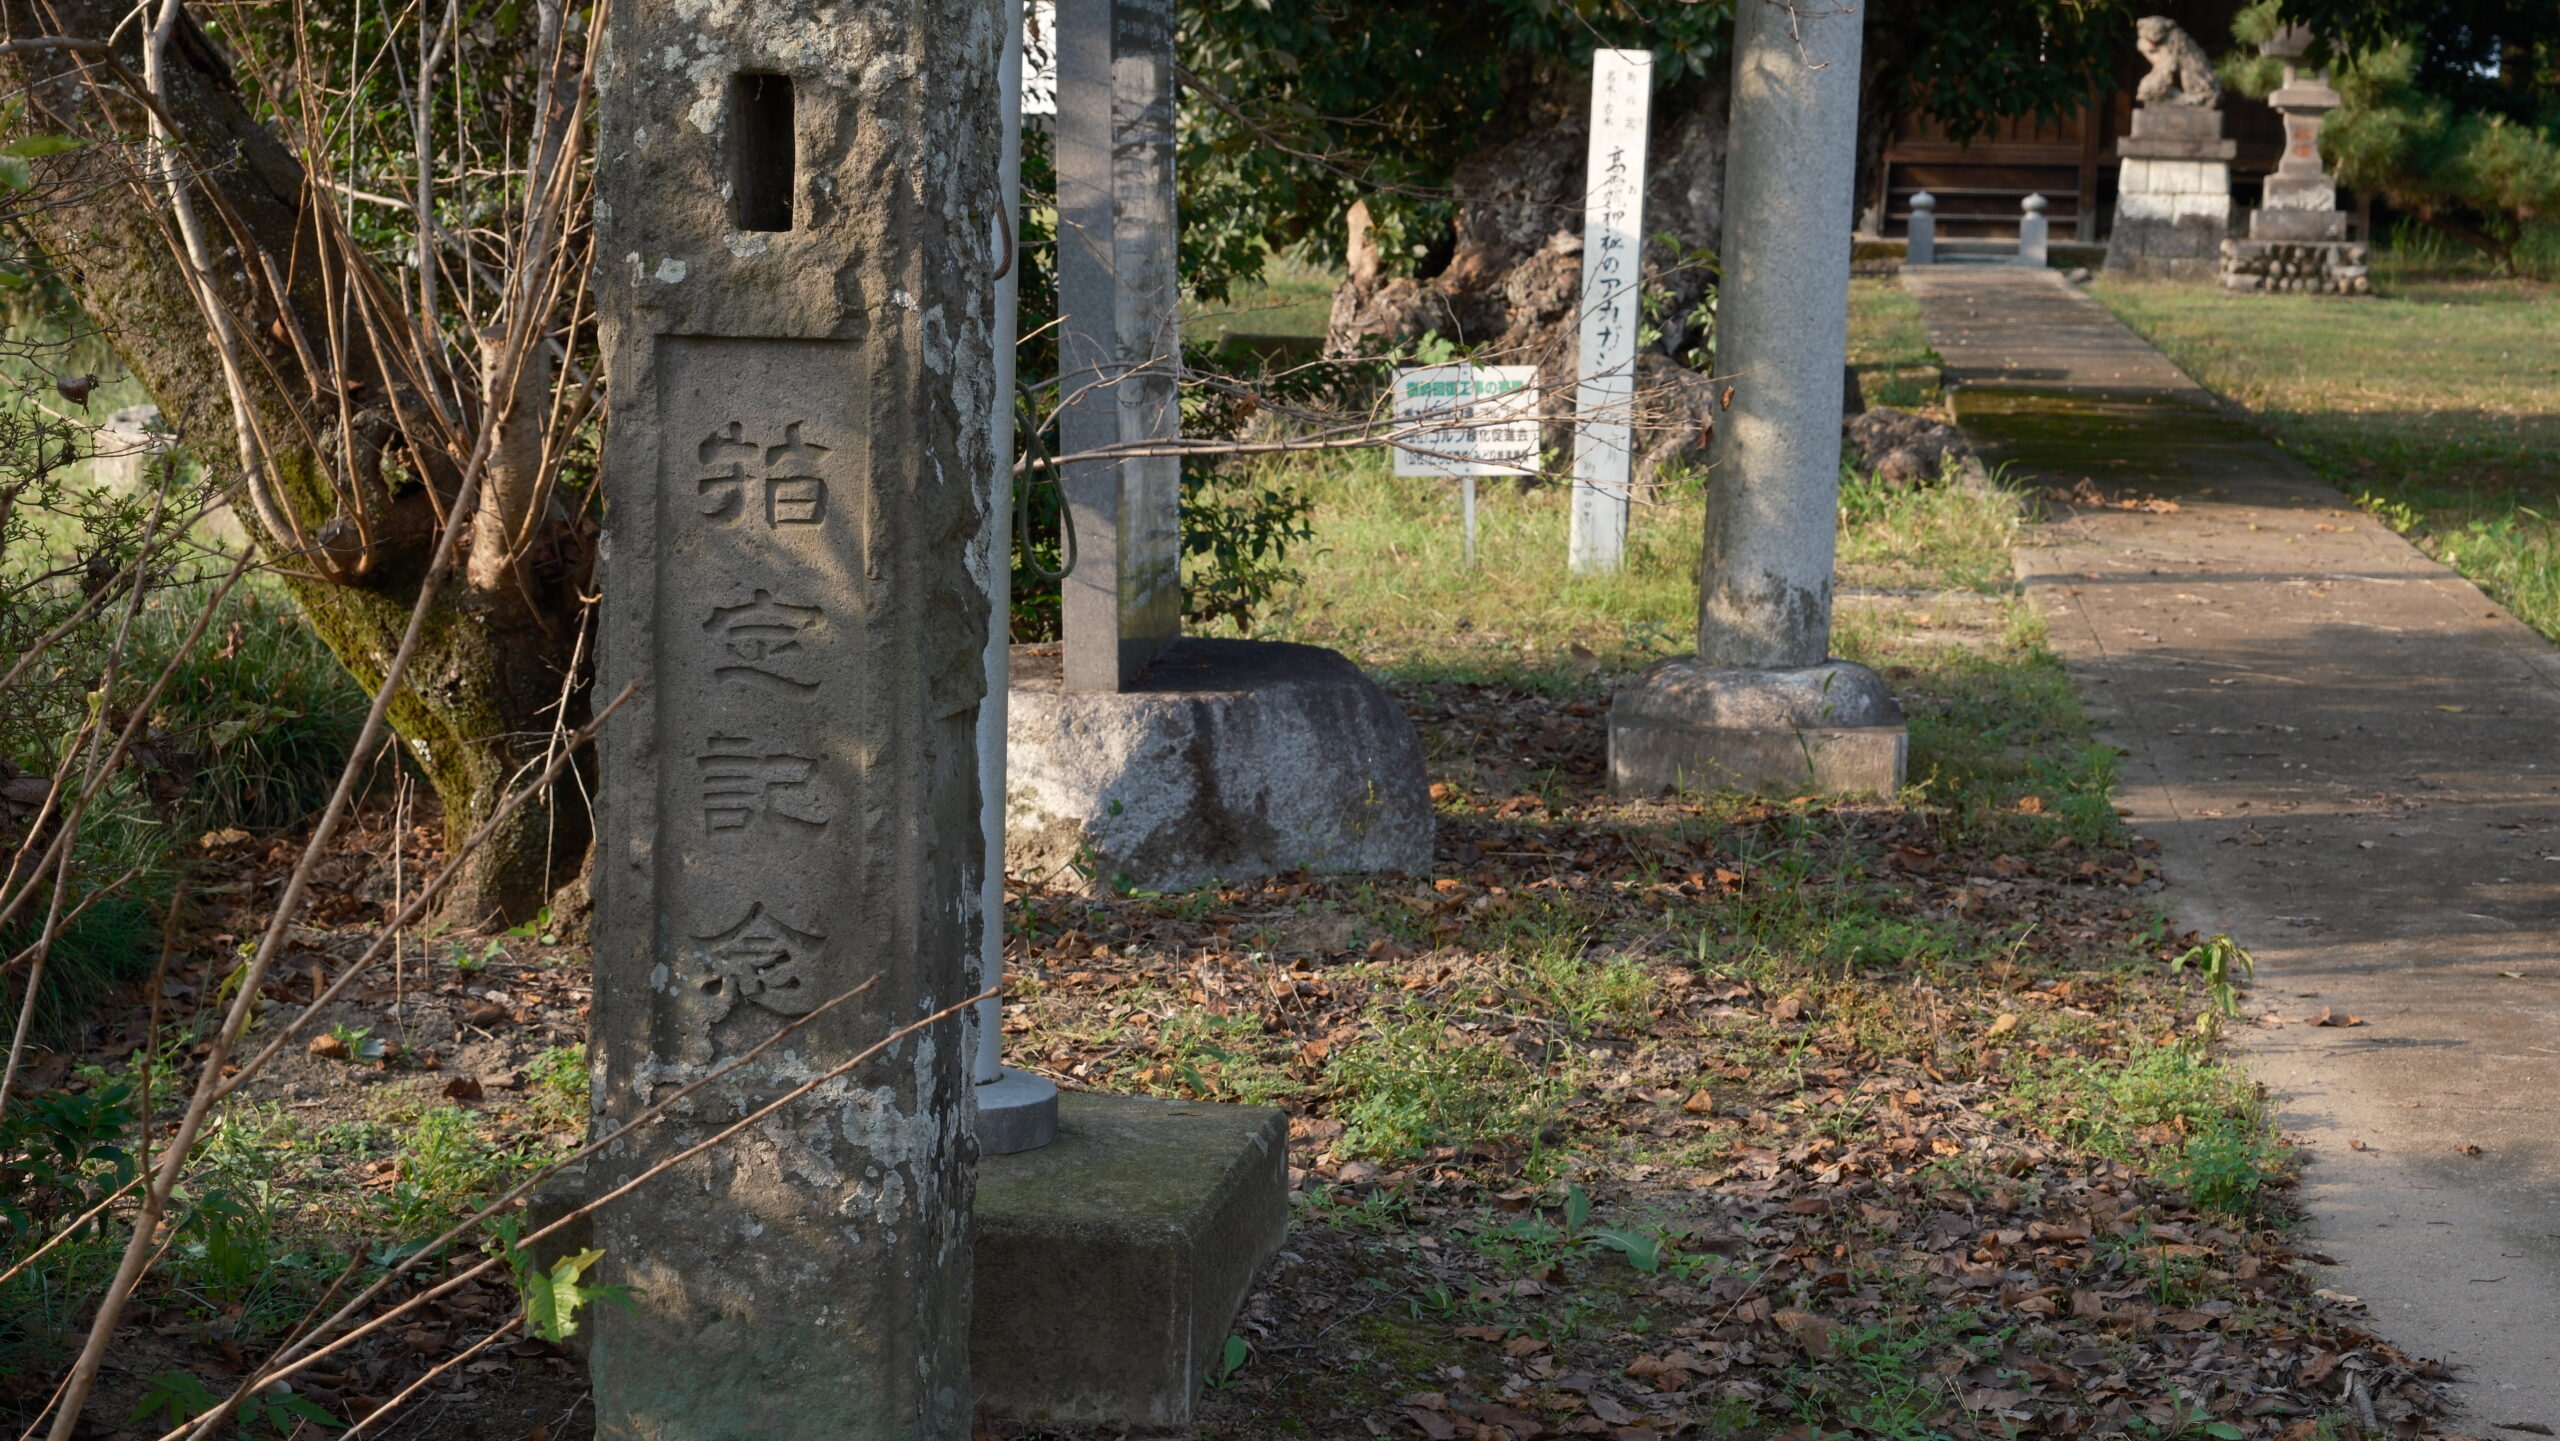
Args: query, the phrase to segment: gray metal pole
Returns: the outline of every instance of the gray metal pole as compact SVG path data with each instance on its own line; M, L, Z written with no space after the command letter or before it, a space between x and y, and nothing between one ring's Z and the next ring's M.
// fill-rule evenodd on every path
M980 821L985 840L986 870L982 885L981 986L1000 987L1003 978L1004 796L1009 679L1010 535L1020 256L1017 240L1020 206L1022 28L1018 14L1006 30L997 83L1003 117L998 166L1000 240L1010 262L997 281L992 332L995 380L989 425L993 466L989 469L978 567L991 615L982 661L987 690L980 706L976 740L981 788ZM1000 997L980 1002L973 1079L981 1087L1000 1079ZM1017 0L999 0L1005 10L1020 10Z

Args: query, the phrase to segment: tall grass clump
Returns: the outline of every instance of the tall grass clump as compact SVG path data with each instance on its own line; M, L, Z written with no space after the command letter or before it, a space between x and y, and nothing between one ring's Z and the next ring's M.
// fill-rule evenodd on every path
M186 791L184 824L196 831L232 827L262 831L292 826L324 803L360 731L367 698L281 592L255 582L236 588L219 602L207 642L182 657L154 715L157 727L188 759L193 770ZM142 662L156 669L172 657L209 588L198 586L157 598L146 609L136 638Z

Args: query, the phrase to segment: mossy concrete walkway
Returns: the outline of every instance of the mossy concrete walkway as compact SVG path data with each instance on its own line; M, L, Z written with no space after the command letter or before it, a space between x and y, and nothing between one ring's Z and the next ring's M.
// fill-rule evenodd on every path
M2016 563L2107 739L2125 749L2119 802L2138 832L2156 839L2182 925L2236 937L2259 961L2244 1038L2253 1068L2280 1100L2283 1129L2307 1147L2308 1246L2340 1262L2325 1283L2362 1300L2377 1330L2409 1352L2456 1362L2469 1429L2560 1426L2560 652L2462 579L2362 513L2051 271L1943 266L1904 272L1955 384L1958 419L1986 453L2038 489L2076 492L2077 503L2047 502Z

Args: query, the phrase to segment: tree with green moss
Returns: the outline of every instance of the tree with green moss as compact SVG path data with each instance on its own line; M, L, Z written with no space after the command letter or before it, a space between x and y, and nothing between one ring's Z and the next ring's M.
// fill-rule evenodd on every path
M61 142L28 163L28 186L8 207L13 264L45 270L70 292L236 511L311 627L365 688L378 694L407 647L388 716L410 758L441 798L449 842L487 833L459 867L448 913L466 923L527 916L584 863L590 822L575 777L507 817L499 806L585 718L595 522L587 479L598 396L584 296L584 11L563 0L386 11L344 0L223 11L205 24L178 2L136 9L122 0L0 0L14 126Z

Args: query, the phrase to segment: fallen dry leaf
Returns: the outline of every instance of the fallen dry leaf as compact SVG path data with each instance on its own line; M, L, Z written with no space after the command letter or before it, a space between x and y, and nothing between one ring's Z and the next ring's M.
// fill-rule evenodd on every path
M1794 1338L1810 1358L1819 1359L1828 1355L1831 1349L1834 1325L1829 1319L1803 1310L1790 1309L1776 1312L1773 1319L1780 1329Z
M2483 1148L2475 1143L2465 1143L2457 1145L2454 1149L2459 1154L2467 1156L2477 1156L2483 1154Z

